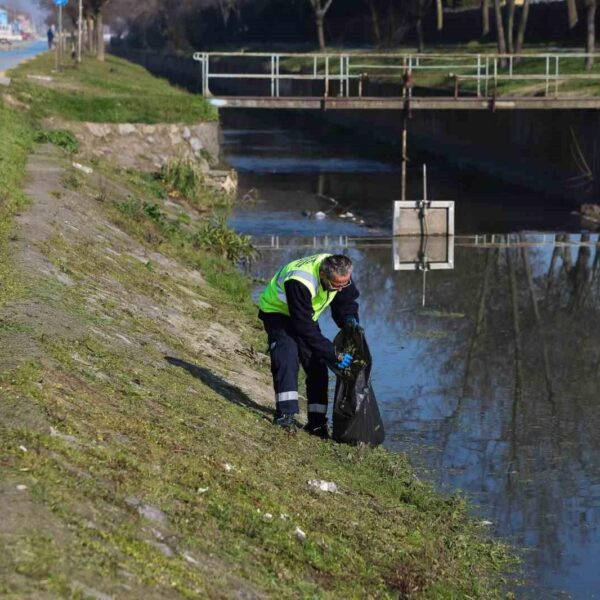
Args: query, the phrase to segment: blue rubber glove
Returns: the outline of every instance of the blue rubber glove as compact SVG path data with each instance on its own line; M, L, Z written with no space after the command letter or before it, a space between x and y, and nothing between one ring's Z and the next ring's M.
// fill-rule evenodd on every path
M344 369L348 368L351 364L353 360L353 356L350 354L346 353L341 356L341 360L335 365L339 369Z
M345 324L352 328L357 328L359 324L357 318L353 317L350 317L346 319Z

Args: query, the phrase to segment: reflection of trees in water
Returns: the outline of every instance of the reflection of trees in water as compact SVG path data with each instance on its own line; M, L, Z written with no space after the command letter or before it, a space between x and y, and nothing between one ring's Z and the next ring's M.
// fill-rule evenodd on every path
M457 304L467 315L466 326L457 327L440 318L435 327L445 327L453 336L444 341L430 342L426 350L429 360L440 360L440 373L455 380L444 385L447 406L453 399L455 407L439 425L437 439L441 445L438 465L442 477L486 496L502 530L517 533L525 543L539 546L534 560L558 568L564 543L569 539L582 541L596 524L584 510L591 505L591 486L598 480L596 399L598 395L598 286L599 254L584 245L577 247L574 261L570 248L556 248L544 269L542 255L525 247L487 251L484 260L475 260L462 250L457 258L458 272L451 288L446 280L438 281L455 311ZM462 466L466 469L461 477L444 476L444 468ZM413 302L418 294L418 286L412 286ZM405 322L418 319L415 312Z

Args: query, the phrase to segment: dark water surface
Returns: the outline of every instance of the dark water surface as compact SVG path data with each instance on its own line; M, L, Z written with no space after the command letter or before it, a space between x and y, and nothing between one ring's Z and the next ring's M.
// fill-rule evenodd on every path
M350 247L347 251L356 263L356 280L361 291L361 315L374 357L373 383L387 428L387 448L409 452L417 466L445 490L464 490L477 506L477 517L491 522L489 530L525 549L527 586L518 597L600 599L600 349L600 254L597 250L598 235L577 232L579 226L569 206L544 207L535 194L472 174L452 170L443 164L429 164L429 188L433 198L456 200L458 233L500 232L539 229L573 232L546 235L546 242L524 247L476 247L456 244L454 270L428 272L426 284L426 307L422 307L422 274L393 270L391 245ZM258 236L280 235L280 249L266 249L253 268L255 275L266 278L288 260L315 252L301 243L308 236L337 235L382 235L390 231L391 201L398 195L398 164L381 149L356 144L344 139L332 144L297 126L290 132L280 123L264 125L249 119L246 127L224 124L225 157L240 171L241 202L230 220L235 229ZM331 210L331 202L316 195L332 196L370 224L369 228L335 217L335 209L322 221L301 215L303 210ZM322 324L327 335L333 336L336 328L328 317ZM419 176L414 172L410 186L419 190ZM539 241L540 237L524 233L522 240Z

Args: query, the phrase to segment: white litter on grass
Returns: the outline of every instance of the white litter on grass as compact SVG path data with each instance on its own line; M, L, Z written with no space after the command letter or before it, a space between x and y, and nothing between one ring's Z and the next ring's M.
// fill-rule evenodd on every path
M22 452L27 453L28 451L26 447L22 445L20 445L19 448Z
M310 480L307 482L309 486L313 488L321 491L330 492L334 493L338 491L337 485L333 482L330 482L322 480L318 480Z
M74 168L88 175L92 174L94 170L90 167L88 167L76 162L73 162L72 165Z
M326 214L325 213L321 211L318 211L314 213L314 218L318 220L321 220L326 218Z
M230 472L232 471L234 467L230 464L229 463L225 463L224 462L223 467L226 472Z
M294 532L294 533L297 538L302 541L306 540L306 534L303 530L298 527L297 526Z
M492 521L484 520L479 523L483 526L489 526L493 525L493 523Z
M190 554L186 552L185 551L182 555L185 560L189 563L195 566L199 566L200 562Z
M206 493L209 489L208 487L204 488L200 487L197 489L197 493L199 494L203 494Z
M285 513L280 513L280 519L284 520L289 519L289 515Z
M273 517L274 516L270 513L266 513L265 512L264 517L267 520L271 520Z
M24 491L28 489L26 485L20 484L21 485L17 485L16 488L19 491Z

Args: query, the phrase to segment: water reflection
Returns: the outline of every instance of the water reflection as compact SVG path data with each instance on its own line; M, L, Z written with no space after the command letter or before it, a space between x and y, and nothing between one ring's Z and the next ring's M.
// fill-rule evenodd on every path
M578 598L599 597L600 574L595 563L600 552L600 508L599 363L600 255L597 235L555 235L555 244L484 247L456 245L454 271L434 271L427 274L427 308L421 308L422 280L420 272L393 271L391 247L377 246L347 249L356 264L356 277L361 290L361 313L374 355L374 383L388 431L387 445L394 450L409 450L443 487L463 489L474 498L485 518L493 521L495 530L527 548L531 597L552 597L562 590ZM268 277L280 264L311 251L291 247L264 251L261 261L253 267L257 276ZM329 321L323 327L332 336L335 326Z

